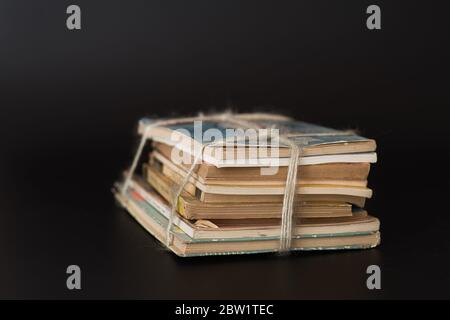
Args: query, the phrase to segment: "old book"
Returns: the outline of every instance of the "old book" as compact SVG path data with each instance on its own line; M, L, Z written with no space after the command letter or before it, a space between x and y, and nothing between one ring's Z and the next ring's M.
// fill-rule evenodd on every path
M241 183L249 183L253 184L258 181L263 181L266 183L285 182L287 173L287 167L283 166L279 167L275 175L261 175L261 168L257 167L223 167L219 168L213 165L204 162L199 164L193 176L201 182L205 184L220 184L229 181ZM370 162L356 162L352 163L342 162L340 163L331 163L312 165L303 165L299 166L298 177L304 180L336 180L340 181L345 180L366 181L370 170ZM172 161L172 152L178 152L181 159L185 156L184 152L166 144L160 143L154 143L153 146L154 151L151 156L163 163L170 163L182 170L187 171L190 167L194 159L190 157L191 162L176 164Z
M379 244L380 239L378 219L363 214L350 221L343 222L329 221L321 224L317 221L306 222L299 225L295 232L292 243L292 250L325 250L370 248ZM221 230L213 230L212 238L194 239L179 227L179 220L177 220L178 225L173 228L174 239L169 248L179 256L189 256L272 252L277 251L279 243L278 236L270 236L264 233L254 236L248 236L248 232L256 229L248 226L237 228L247 236L243 237L237 237L237 230L229 230L234 228L223 224L224 232L231 232L232 237L224 238L217 234ZM115 193L116 198L144 228L162 242L165 242L165 238L168 219L161 211L150 205L132 190L123 195L120 191ZM221 229L216 224L212 229ZM203 225L196 228L205 228Z
M205 185L196 180L192 177L190 177L189 181L184 188L187 192L203 201L211 194L232 195L284 195L284 186L268 186L263 184L250 186L211 185ZM320 194L345 195L368 198L372 197L372 190L363 186L332 185L324 184L300 184L297 189L297 193L302 194ZM153 163L152 165L148 166L146 174L150 183L152 183L152 179L158 179L158 176L165 176L177 184L181 183L183 177L175 172L166 169L164 173L163 169L157 164Z
M143 176L133 175L146 139L142 140L131 169L123 183L116 184L115 197L140 224L168 248L180 256L193 256L271 252L282 250L331 250L372 248L380 243L380 222L362 209L366 198L371 197L373 191L366 186L371 164L377 161L375 140L362 137L351 131L340 131L291 119L283 116L268 114L233 114L231 121L227 113L210 116L167 120L161 122L144 118L139 124L139 132L152 141L153 149L149 161L144 163ZM286 186L287 174L291 151L292 141L299 149L297 181L288 181L298 184ZM193 172L191 164L194 160L200 160ZM289 244L284 240L288 237L292 240ZM182 184L182 193L176 193ZM295 189L297 196L291 197ZM281 211L287 214L281 218ZM294 210L290 211L292 203Z
M180 215L188 219L220 219L279 218L281 214L282 202L274 203L267 202L251 203L203 203L191 195L184 191L178 199L177 210ZM297 198L295 209L296 215L303 218L314 218L345 217L352 216L352 205L344 202L328 201L303 201ZM174 196L173 191L176 185L166 179L155 181L154 185L160 196L156 196L154 191L144 179L135 176L131 182L130 186L142 196L147 202L152 203L156 201L155 198L160 199L161 197L166 200L158 200L165 203L171 202Z
M376 144L374 140L365 138L350 132L340 131L283 117L278 117L268 114L252 114L252 122L263 128L277 128L280 134L286 135L300 147L301 151L300 164L312 164L344 162L376 162ZM237 130L233 133L236 138L234 142L221 145L205 145L203 160L207 163L220 167L237 166L262 166L273 165L275 159L277 165L288 166L290 150L286 145L279 144L277 139L259 139L255 142L247 139L246 133ZM149 127L154 121L150 119L142 119L138 129L141 134L146 130L149 137L154 141L176 147L185 152L192 155L194 150L201 149L203 145L209 143L207 132L212 129L229 137L233 124L204 121L197 127L195 122L176 125ZM237 118L247 119L248 115L241 114ZM248 159L243 163L236 160L240 159ZM202 139L196 139L199 134ZM251 152L256 148L257 153Z
M204 184L222 184L226 183L233 184L254 184L260 181L266 184L282 184L286 181L287 167L279 167L275 175L262 175L260 167L226 167L218 168L212 165L205 163L201 163L197 167L192 176ZM298 177L305 181L356 181L365 184L369 175L370 167L370 163L366 162L344 163L330 163L314 165L305 165L299 166L298 173ZM153 144L154 150L149 157L158 161L171 167L174 171L182 173L187 171L191 167L191 163L176 163L171 160L173 147L159 143ZM181 151L181 157L183 157L183 152Z
M195 194L188 193L185 188L185 194L195 198L203 203L207 203L211 204L216 203L252 203L252 204L264 202L265 203L277 203L281 204L283 200L283 195L233 195L214 194L204 193L197 189L194 190ZM328 201L349 203L359 207L364 207L366 198L362 197L339 194L302 194L297 196L298 199L302 201ZM153 174L148 165L143 165L143 175L149 184L153 186L159 192L172 192L176 185L171 179L161 174ZM158 169L156 172L160 172Z
M252 181L240 179L218 179L213 182L209 180L206 181L194 173L192 173L189 179L190 184L198 185L197 187L203 190L202 186L211 186L211 190L213 187L230 186L234 188L243 188L247 187L254 188L268 187L277 188L284 188L285 184L285 180L266 180L260 179ZM165 175L174 181L177 181L183 178L187 175L187 171L177 166L157 152L153 152L150 157L150 164L154 164ZM367 187L367 180L342 180L330 178L331 179L310 179L302 177L297 180L297 185L341 185L351 187L351 186L360 187Z

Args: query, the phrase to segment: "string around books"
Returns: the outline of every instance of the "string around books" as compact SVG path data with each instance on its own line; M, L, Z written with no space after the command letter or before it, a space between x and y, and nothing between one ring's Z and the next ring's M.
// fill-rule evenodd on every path
M196 117L191 117L175 118L157 121L147 124L144 130L137 150L130 168L127 173L121 190L122 194L126 194L144 148L149 136L150 130L155 127L173 125L198 121L207 121L224 122L241 127L256 129L262 128L253 121L260 120L279 120L281 116L257 113L251 114L237 114L230 112L209 115L205 115L201 113ZM280 230L279 252L288 252L291 248L294 214L294 207L297 184L297 170L301 151L299 147L296 143L289 139L287 134L280 134L279 139L280 143L287 145L290 149L290 154L282 207ZM228 140L224 139L208 143L203 143L200 151L195 155L195 159L177 189L171 202L171 209L166 230L166 246L169 247L173 244L173 220L177 213L178 200L185 187L194 173L203 156L204 151L207 146L221 145Z

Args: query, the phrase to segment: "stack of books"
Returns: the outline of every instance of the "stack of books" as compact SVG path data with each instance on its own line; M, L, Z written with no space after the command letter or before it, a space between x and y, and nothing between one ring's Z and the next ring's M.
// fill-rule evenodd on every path
M376 162L376 144L374 140L365 138L348 131L340 131L291 119L280 115L264 114L252 114L251 118L256 128L256 139L243 129L237 127L233 121L193 121L164 126L154 125L155 120L144 119L139 122L139 133L147 135L151 141L151 150L142 167L142 174L133 174L125 191L121 182L116 185L115 197L143 227L163 243L167 243L166 234L172 204L176 204L176 215L171 217L173 222L171 243L168 247L179 256L191 256L272 252L279 250L281 216L286 179L291 149L276 139L276 134L289 138L300 147L300 152L294 206L291 250L365 249L377 246L380 242L379 221L364 210L365 201L372 196L372 190L366 186L371 163ZM239 119L247 120L251 115L239 114ZM220 139L216 138L219 133L225 135ZM180 184L184 186L179 194Z

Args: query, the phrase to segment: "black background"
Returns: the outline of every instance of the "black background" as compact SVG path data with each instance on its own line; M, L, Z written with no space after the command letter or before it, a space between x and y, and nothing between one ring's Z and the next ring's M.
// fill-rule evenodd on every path
M449 192L450 129L447 110L450 106L449 73L449 36L448 7L443 2L407 1L333 1L329 0L281 1L2 1L0 8L0 298L247 298L450 298L450 269L449 210L446 202ZM368 210L382 221L382 246L366 251L292 254L288 256L267 255L181 259L166 251L114 202L110 189L122 170L130 164L138 139L135 129L139 117L185 115L226 108L241 111L276 111L304 120L338 128L356 128L364 135L377 140L379 161L373 168L369 181L375 196L368 203ZM66 30L66 7L74 2L82 9L82 31ZM369 291L366 287L366 266L379 264L382 271L382 291ZM82 291L66 290L66 266L76 264L82 268ZM368 4L378 4L382 11L382 30L369 31L365 25Z

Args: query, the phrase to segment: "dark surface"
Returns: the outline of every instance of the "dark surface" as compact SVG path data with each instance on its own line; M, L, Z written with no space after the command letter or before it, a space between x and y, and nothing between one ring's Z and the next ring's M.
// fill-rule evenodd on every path
M76 1L82 8L82 31L70 32L65 29L65 1L2 1L0 13L0 151L0 298L395 298L449 298L450 274L450 218L447 202L449 191L449 91L448 8L438 3L398 1L394 4L377 1L382 9L382 31L370 32L365 27L365 1L320 1L287 2L263 1L194 1L135 1L125 4L119 1ZM366 251L293 254L289 256L265 255L181 259L166 251L114 202L110 189L122 170L129 165L137 142L136 121L144 115L166 116L191 114L212 108L231 107L240 111L265 110L282 112L300 119L340 128L357 128L365 135L377 139L379 159L370 175L370 185L375 191L375 197L368 202L368 210L382 220L382 246ZM365 289L366 267L371 264L380 264L382 272L382 290L375 292ZM76 264L82 268L82 290L77 292L66 290L66 266Z

